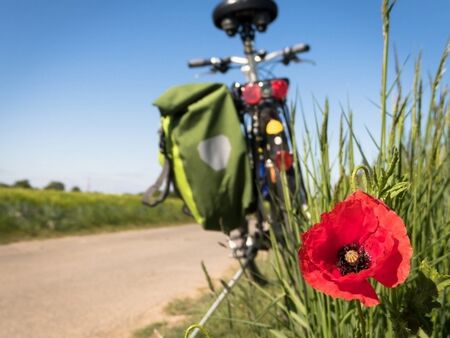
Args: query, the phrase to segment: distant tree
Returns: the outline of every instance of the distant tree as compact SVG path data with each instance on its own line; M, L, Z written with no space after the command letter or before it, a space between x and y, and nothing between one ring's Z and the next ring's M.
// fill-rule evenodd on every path
M9 185L4 183L0 182L0 187L7 188L5 187L9 187Z
M63 183L58 181L52 181L43 189L47 190L51 190L64 191L65 189L65 187Z
M81 192L81 190L78 186L74 186L71 190L73 192Z
M20 180L16 181L13 185L13 187L27 189L33 189L33 188L29 182L29 180L25 179L24 180Z

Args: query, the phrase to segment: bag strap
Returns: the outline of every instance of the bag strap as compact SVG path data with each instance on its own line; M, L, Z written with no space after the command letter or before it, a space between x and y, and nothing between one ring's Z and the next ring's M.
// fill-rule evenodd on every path
M163 168L161 173L154 184L147 189L143 196L142 201L143 204L152 207L154 207L165 200L169 193L170 189L170 184L172 181L172 177L171 162L168 156L166 148L166 139L163 128L161 127L158 132L159 134L159 146L160 152L164 157L164 161ZM164 190L156 198L154 197L155 193L159 192L161 187L165 183Z
M170 184L172 180L170 161L166 158L164 162L163 170L158 178L154 184L148 188L144 195L142 199L142 203L150 207L154 207L165 200L169 193L170 189ZM156 197L154 196L156 192L159 192L161 187L165 183L164 190Z

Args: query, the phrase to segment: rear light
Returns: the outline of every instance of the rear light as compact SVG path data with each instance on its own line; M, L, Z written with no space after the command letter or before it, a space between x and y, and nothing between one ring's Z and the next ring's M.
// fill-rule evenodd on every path
M282 101L286 98L288 90L288 83L284 80L281 79L271 80L272 96L274 99Z
M293 158L292 154L287 151L283 150L281 150L276 152L275 163L278 169L286 171L292 168L293 162Z
M258 83L249 83L243 87L242 96L245 102L250 105L257 105L261 101L262 95L261 88Z
M263 100L261 99L271 98L278 101L284 101L286 98L289 86L287 81L282 79L277 79L271 80L249 83L242 87L242 97L245 102L250 105L257 105Z

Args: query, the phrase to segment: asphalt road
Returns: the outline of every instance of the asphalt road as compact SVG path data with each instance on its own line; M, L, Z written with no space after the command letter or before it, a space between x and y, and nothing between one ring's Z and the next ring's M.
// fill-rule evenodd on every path
M129 337L132 330L161 319L163 306L171 299L191 294L206 284L200 263L203 259L212 277L219 277L234 261L228 257L228 251L216 243L225 239L222 233L203 231L199 225L184 226L96 235L16 243L0 246L0 338L44 338Z

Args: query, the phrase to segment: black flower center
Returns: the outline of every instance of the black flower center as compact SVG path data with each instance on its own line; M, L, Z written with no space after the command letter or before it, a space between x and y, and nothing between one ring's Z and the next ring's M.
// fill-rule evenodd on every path
M356 273L362 270L366 269L370 267L370 257L365 251L363 247L355 243L353 243L343 247L338 251L337 256L337 266L339 270L343 276L349 273Z

